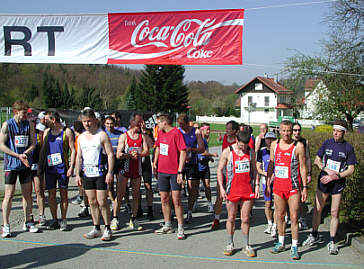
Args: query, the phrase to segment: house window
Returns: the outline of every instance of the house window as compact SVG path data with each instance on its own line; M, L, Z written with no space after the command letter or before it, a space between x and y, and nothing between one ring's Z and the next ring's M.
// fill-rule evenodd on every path
M264 113L269 113L269 108L265 108L267 109L264 109Z
M252 96L248 96L248 106L250 106L251 105L253 101L253 97Z
M265 106L269 106L269 96L265 96L264 99Z
M255 90L263 90L263 86L262 83L255 83Z

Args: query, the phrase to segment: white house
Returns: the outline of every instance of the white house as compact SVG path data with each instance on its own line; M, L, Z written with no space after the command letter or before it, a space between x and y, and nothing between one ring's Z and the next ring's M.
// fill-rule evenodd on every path
M327 98L326 90L326 86L325 85L321 80L314 79L310 79L305 82L304 97L302 101L302 108L300 111L300 118L305 119L320 119L316 117L317 113L317 109L316 104L318 99L323 97Z
M246 84L235 91L235 93L239 95L240 101L241 118L244 122L253 123L268 123L271 121L278 121L278 117L293 116L293 110L290 104L291 96L293 95L293 91L286 88L272 78L257 76Z

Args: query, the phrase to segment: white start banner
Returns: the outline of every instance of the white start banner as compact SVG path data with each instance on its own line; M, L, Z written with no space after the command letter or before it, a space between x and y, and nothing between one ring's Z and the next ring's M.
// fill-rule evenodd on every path
M116 13L92 15L0 15L0 62L15 63L59 63L82 64L172 64L231 65L242 64L242 55L243 9L233 9L231 10L215 10L135 13Z

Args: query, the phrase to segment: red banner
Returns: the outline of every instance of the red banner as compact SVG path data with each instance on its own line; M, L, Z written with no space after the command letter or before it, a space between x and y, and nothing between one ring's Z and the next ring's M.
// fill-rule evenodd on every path
M109 43L108 64L167 64L190 65L225 65L242 64L242 43L243 21L244 9L233 10L223 10L168 12L134 13L117 13L108 15L109 31Z

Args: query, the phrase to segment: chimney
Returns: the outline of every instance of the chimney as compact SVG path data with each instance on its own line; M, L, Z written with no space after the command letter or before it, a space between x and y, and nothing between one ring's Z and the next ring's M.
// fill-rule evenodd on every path
M278 74L275 74L274 77L274 82L277 83L278 83Z
M268 74L266 73L264 73L264 78L268 78Z

